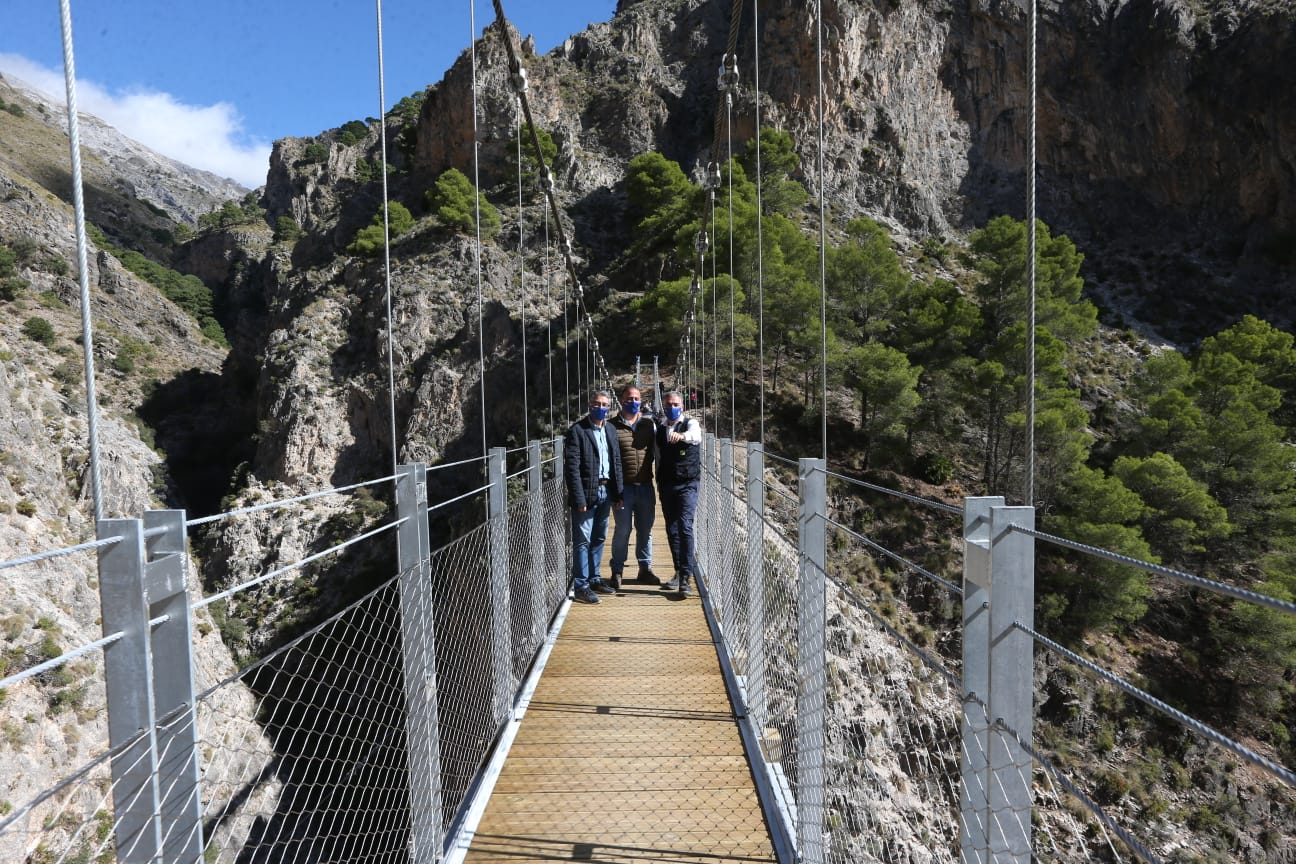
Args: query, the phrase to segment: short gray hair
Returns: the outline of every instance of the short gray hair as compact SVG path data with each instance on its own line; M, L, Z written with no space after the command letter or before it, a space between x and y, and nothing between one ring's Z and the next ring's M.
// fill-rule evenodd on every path
M666 392L663 396L663 402L673 396L679 398L682 405L684 403L684 399L681 393L677 390L671 390Z
M609 405L613 404L616 400L611 392L605 389L595 390L591 395L591 402L600 397L605 397L608 401Z

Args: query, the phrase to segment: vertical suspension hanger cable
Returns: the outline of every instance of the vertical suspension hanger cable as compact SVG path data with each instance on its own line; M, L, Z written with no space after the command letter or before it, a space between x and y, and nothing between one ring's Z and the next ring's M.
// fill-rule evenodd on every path
M1026 453L1024 477L1024 506L1034 506L1035 445L1035 410L1036 348L1035 344L1036 312L1036 106L1037 7L1037 0L1028 0L1028 70L1029 88L1027 178L1027 218L1026 222L1028 303L1027 332L1027 382Z
M82 170L80 154L76 83L70 0L60 0L60 16L68 124L80 296L83 356L86 389L87 427L91 494L94 518L97 522L104 519L98 437L98 410L96 393L91 300L89 284Z
M549 436L554 435L555 429L553 363L553 326L552 303L552 274L550 270L548 212L547 208L542 208L544 239L542 265L545 281L546 296L545 309L547 340L546 358L547 362L547 371Z
M719 434L719 409L718 404L719 386L718 363L718 299L716 295L716 288L718 280L718 256L713 252L711 259L712 263L711 290L711 313L710 318L712 343L710 356L712 367L710 404L715 431ZM711 226L710 237L718 238L716 220L716 198L720 183L720 171L718 163L713 161L711 165L711 189L710 196Z
M826 255L825 188L823 131L824 127L823 48L822 0L816 0L816 30L817 34L816 63L818 88L817 111L817 164L819 195L821 326L821 421L822 457L826 466L828 457L827 408L827 374Z
M763 214L760 109L760 83L758 2L753 2L754 88L756 192L757 270L758 350L759 390L759 423L758 440L763 446L765 439L765 379L763 295Z
M482 454L485 459L489 454L487 442L486 397L485 377L483 291L481 215L479 165L478 116L476 49L475 0L469 0L470 14L470 38L472 77L472 143L475 198L474 202L476 241L474 255L477 289L478 346L479 352Z
M726 89L726 123L727 143L728 195L729 270L728 275L729 299L729 308L730 398L730 441L736 439L736 366L734 276L734 225L732 123L733 91L737 82L737 55L729 54L726 58L723 81Z
M386 317L387 359L389 406L389 434L390 438L393 476L398 475L399 457L396 430L395 387L394 381L393 312L391 277L389 198L387 171L387 154L384 57L382 0L375 0L376 16L379 113L380 167L384 241L384 274ZM393 479L393 495L397 480Z
M519 297L521 332L521 353L522 375L521 386L523 406L523 443L529 442L529 407L527 390L529 381L527 362L527 333L525 271L525 260L522 173L522 129L521 94L526 89L526 73L519 67L513 74L512 81L517 94L515 98L516 114L516 141L518 208L518 249Z

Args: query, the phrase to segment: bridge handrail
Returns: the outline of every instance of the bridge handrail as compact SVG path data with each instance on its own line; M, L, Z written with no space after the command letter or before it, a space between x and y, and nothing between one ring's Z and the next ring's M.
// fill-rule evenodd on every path
M345 486L332 488L287 499L282 499L253 506L197 518L185 522L187 528L223 520L231 517L285 506L310 500L328 495L349 491L359 488L374 485L395 479L396 475L388 476Z
M71 546L63 547L0 562L0 570L7 569L26 564L39 562L93 549L101 548L122 542L124 538L120 536L103 538Z
M829 518L825 517L826 524L835 527L902 565L926 578L939 584L948 590L962 597L964 593L962 587L951 582L933 573L884 547L876 542L858 533L846 526Z
M250 580L226 590L194 602L191 608L195 611L213 603L297 569L316 560L339 551L363 540L399 526L407 520L403 518L395 520L370 531L347 540L291 564Z
M428 507L428 512L433 512L441 508L465 499L479 494L490 489L492 484L487 484L436 504Z
M1104 669L1053 640L1018 622L1013 622L1013 627L1029 636L1037 642L1125 692L1131 696L1211 740L1296 789L1296 774L1277 763L1272 761L1137 687L1114 673Z
M875 484L826 469L822 469L827 476L873 491L900 498L929 507L957 515L963 515L963 508L932 499L926 498ZM821 470L815 467L816 471Z
M1259 593L1153 563L1145 561L1097 547L1049 534L1012 523L1008 529L1052 544L1141 569L1149 572L1167 577L1226 596L1258 604L1296 616L1296 604Z

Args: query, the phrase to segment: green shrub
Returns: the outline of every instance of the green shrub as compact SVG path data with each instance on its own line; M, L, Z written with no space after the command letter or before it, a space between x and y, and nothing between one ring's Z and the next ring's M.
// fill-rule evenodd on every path
M341 127L338 139L340 143L346 146L352 146L365 138L368 132L368 126L363 122L356 120L348 121L348 122Z
M7 301L12 301L17 299L19 292L28 286L29 283L23 279L15 277L9 277L7 278L0 278L0 300Z
M31 517L35 515L37 511L36 505L27 499L22 499L17 504L15 510L21 515Z
M22 326L22 333L34 341L47 345L52 345L55 341L56 335L52 325L47 319L39 317L29 317Z
M45 272L59 276L65 276L71 271L68 263L63 257L56 254L52 254L42 259L38 264L38 268Z
M954 472L954 466L950 459L940 453L932 452L926 452L919 456L915 463L915 469L920 478L931 484L944 484L950 480Z
M25 115L25 111L21 105L14 103L9 103L4 105L3 111L4 110L16 117L21 117Z
M0 245L0 278L13 276L16 273L15 266L17 256L13 250L4 245Z
M293 243L304 234L297 220L293 217L289 215L284 215L279 217L276 221L274 229L274 239L279 242Z
M327 161L329 156L329 148L326 144L317 141L309 144L304 148L303 154L300 164L312 164L323 163Z
M63 301L54 290L47 290L40 293L37 297L39 303L46 308L53 309L64 309L68 308L68 304Z
M472 234L476 227L476 205L480 206L482 235L486 237L493 237L500 229L500 217L498 211L475 188L466 176L453 167L439 176L434 185L425 195L430 208L447 227Z
M347 248L347 253L368 257L376 256L384 247L384 232L381 208L374 217L371 225L361 229L357 234L353 242ZM393 240L413 227L415 223L413 216L405 206L397 202L390 202L388 209L389 234Z

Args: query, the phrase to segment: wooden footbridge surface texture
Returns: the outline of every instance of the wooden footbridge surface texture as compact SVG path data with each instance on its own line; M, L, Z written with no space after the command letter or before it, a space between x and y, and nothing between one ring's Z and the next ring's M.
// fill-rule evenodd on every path
M776 859L698 594L687 600L633 580L637 567L631 560L622 592L594 606L573 603L465 857L470 864L567 860L602 862L772 862ZM654 527L654 568L663 581L671 577L670 557L659 511ZM611 523L601 571L609 578Z

